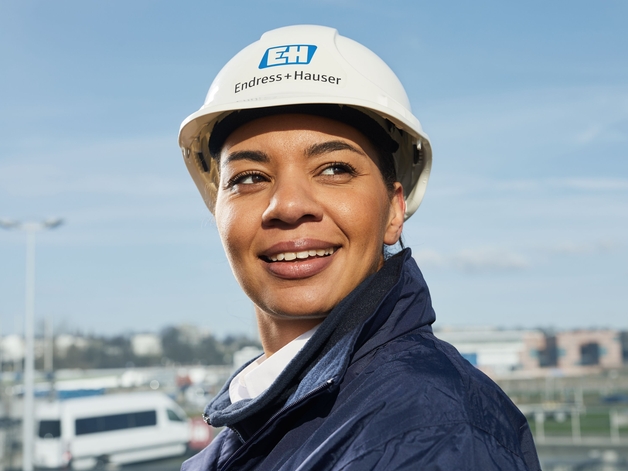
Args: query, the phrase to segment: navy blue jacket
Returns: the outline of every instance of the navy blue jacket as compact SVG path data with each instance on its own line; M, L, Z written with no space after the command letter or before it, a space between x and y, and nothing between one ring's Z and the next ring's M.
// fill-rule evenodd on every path
M380 271L365 280L332 311L309 341L268 390L256 398L231 404L227 384L205 410L205 419L215 427L226 427L208 447L182 464L182 471L253 470L482 470L541 470L526 419L496 384L462 358L452 346L436 338L430 328L435 318L426 284L408 249L386 261Z

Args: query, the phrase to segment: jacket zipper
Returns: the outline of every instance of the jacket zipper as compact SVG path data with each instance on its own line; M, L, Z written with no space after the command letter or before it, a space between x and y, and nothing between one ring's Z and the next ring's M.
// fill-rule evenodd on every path
M230 465L238 456L244 452L243 449L246 444L251 442L264 432L268 425L277 419L281 415L290 411L316 395L331 387L334 383L334 378L328 380L323 384L315 388L292 404L283 408L277 412L255 433L245 442L240 433L235 428L228 426L239 438L244 445L236 451L225 463L220 469L220 471L226 471ZM203 417L209 424L209 417L204 414Z

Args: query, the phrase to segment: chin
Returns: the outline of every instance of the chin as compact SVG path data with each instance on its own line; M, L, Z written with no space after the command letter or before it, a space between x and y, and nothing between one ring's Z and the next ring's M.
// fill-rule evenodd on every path
M322 319L326 317L334 306L326 306L314 305L307 303L301 302L288 304L282 303L269 303L259 307L265 312L275 317L286 319L290 318L301 319Z
M283 311L279 312L271 312L269 315L278 319L289 320L311 320L318 319L322 320L326 318L329 313L328 311L323 313L319 312L315 313L307 312L297 312L291 311L289 312ZM268 312L267 310L263 312Z
M329 276L312 278L301 280L279 280L272 277L266 277L263 272L259 277L250 277L244 280L238 279L245 293L251 300L258 310L278 318L324 318L334 306L346 296L350 290L344 289L340 290L329 280Z
M309 291L310 296L304 296L293 293L288 297L292 300L299 300L286 302L286 299L263 299L262 302L256 304L262 311L276 318L289 319L324 319L338 302L341 298L336 302L332 303L327 291L322 294ZM321 300L327 301L321 304ZM285 292L284 295L289 295Z

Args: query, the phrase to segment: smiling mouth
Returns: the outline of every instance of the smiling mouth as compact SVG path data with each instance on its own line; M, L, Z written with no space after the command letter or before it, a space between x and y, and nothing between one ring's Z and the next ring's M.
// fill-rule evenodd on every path
M336 247L332 247L324 249L314 249L295 252L285 252L263 257L266 261L270 262L291 261L298 261L305 260L313 258L317 258L326 257L331 255L337 250Z

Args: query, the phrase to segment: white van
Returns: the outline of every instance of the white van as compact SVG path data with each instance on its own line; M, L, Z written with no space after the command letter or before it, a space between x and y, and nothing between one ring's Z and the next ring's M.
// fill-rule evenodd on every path
M187 417L181 408L165 394L154 392L146 392L85 397L38 404L36 415L37 420L34 453L34 465L40 468L57 468L88 469L107 464L123 464L184 455L190 438L190 430Z

